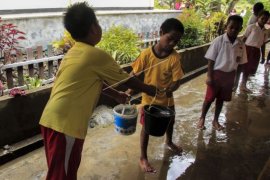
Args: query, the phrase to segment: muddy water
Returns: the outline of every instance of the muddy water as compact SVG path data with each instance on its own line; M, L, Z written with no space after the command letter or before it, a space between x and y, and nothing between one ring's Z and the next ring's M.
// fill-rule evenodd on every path
M115 133L113 126L95 128L89 129L84 148L82 161L78 174L78 179L92 179L90 180L107 179L140 180L147 179L153 180L160 179L175 180L173 179L191 180L255 180L259 175L266 164L270 154L270 91L268 82L269 74L265 74L264 66L260 66L258 73L248 84L255 93L249 94L245 94L238 91L234 94L232 102L225 104L219 120L226 127L222 132L213 131L211 122L214 110L213 105L210 109L206 121L206 131L200 131L196 129L196 124L201 112L201 108L205 91L205 87L204 82L206 77L203 75L185 84L175 93L176 111L176 122L175 126L174 139L177 144L181 144L184 150L182 155L175 154L168 150L164 144L164 137L151 137L148 152L150 163L158 170L158 174L146 174L142 173L138 165L139 153L139 136L141 125L137 125L137 130L135 134L128 136L122 136ZM0 167L0 179L20 180L41 179L45 179L46 169L46 164L44 156L44 149L42 148L17 159Z

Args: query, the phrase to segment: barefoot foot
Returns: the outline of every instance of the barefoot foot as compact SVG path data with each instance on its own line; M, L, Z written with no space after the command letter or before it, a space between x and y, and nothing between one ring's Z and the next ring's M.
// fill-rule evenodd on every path
M204 125L205 120L202 118L200 118L198 123L197 124L197 128L200 130L205 130L206 128Z
M148 173L156 173L157 172L156 169L153 168L149 163L147 159L142 159L141 157L140 162L140 166L143 172Z
M214 120L213 123L213 128L218 131L225 129L224 128L223 126L218 123L219 122Z
M183 151L182 147L175 145L177 144L171 143L167 143L167 145L170 150L175 152L176 153L182 153Z
M250 93L252 93L252 91L246 87L242 87L239 89L243 92Z

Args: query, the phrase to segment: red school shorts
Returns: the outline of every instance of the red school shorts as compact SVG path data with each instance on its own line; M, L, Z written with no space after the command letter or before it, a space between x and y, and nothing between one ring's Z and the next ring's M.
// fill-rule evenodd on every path
M256 72L259 64L260 58L260 48L258 48L250 46L246 46L246 49L248 62L245 64L243 66L244 73L249 75L257 73Z
M229 72L225 72L217 70L216 69L213 73L214 85L207 85L207 89L206 93L205 100L209 102L213 102L216 98L217 99L225 101L230 101L232 97L232 91L234 83L236 71Z
M84 140L68 136L64 134L43 126L41 126L41 133L43 137L44 141L45 153L47 161L48 169L46 180L77 180L77 171L79 167L81 159L81 155L83 147Z

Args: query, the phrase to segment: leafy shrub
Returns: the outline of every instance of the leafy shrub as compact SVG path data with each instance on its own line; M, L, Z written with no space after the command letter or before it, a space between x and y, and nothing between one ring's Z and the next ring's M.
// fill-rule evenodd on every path
M71 37L70 33L66 30L64 32L63 38L58 41L54 41L52 44L55 50L58 51L58 54L65 53L75 44L75 40Z
M5 50L12 51L10 50L15 50L16 51L18 47L19 49L18 43L19 45L19 40L23 40L25 39L24 35L25 33L17 29L17 28L18 27L11 23L3 23L3 22L0 16L0 55L2 56L3 51Z
M139 39L137 35L131 30L122 26L112 26L108 31L104 33L101 41L98 45L98 48L99 47L107 52L111 55L112 55L115 60L120 64L124 64L132 62L139 54Z
M243 27L242 32L244 32L247 26L248 21L252 14L251 10L248 9L244 17L243 18Z
M224 33L226 20L227 20L227 15L226 15L222 12L213 12L209 17L209 18L205 20L204 24L205 28L205 39L203 39L207 42L209 42L216 37Z
M163 1L159 0L154 0L154 8L157 9L170 9L171 3L174 1L170 0L161 0Z
M177 45L178 48L186 48L195 46L200 45L204 43L204 27L202 19L193 9L185 9L180 15L178 18L183 24L185 28L185 31L183 37L182 37L180 42Z
M42 79L40 79L36 76L32 77L26 76L24 76L24 80L26 85L28 89L32 89L37 88L41 86L42 86Z

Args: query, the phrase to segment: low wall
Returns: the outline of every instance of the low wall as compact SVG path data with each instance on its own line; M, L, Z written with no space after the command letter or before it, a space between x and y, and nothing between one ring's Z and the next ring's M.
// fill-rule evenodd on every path
M20 42L20 46L25 48L29 48L35 46L41 45L45 48L54 41L58 40L62 37L64 32L63 21L63 13L34 13L30 14L22 14L4 15L0 15L1 18L5 21L12 23L18 27L18 29L26 33L26 40ZM111 26L116 25L124 25L122 26L132 29L136 33L142 33L159 31L160 26L165 19L175 17L179 15L181 11L177 10L127 10L125 11L97 11L96 14L103 31L107 31Z
M15 97L16 98L6 96L0 97L0 147L9 144L9 145L30 137L39 133L40 132L38 123L42 112L48 100L50 93L51 89L51 85L33 90L27 92L27 96ZM206 51L209 46L209 44L198 47L196 47L183 50L180 53L182 57L182 65L185 72L189 74L193 71L206 65L207 61L203 58ZM116 102L106 96L101 96L98 104L102 104L112 106L116 105ZM124 68L128 71L132 70L129 65Z

